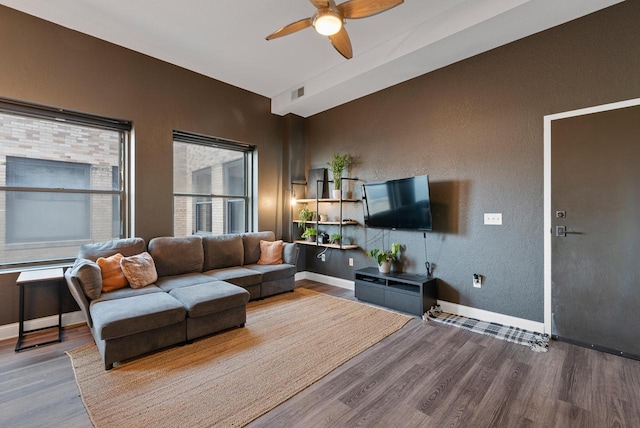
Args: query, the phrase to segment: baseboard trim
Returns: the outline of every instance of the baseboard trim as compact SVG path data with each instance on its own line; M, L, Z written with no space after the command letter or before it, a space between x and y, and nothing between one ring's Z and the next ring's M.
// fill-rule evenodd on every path
M449 313L477 319L484 321L497 323L537 332L544 332L544 323L524 319L507 315L484 310L453 303L446 301L438 300L438 303L443 311ZM295 274L295 280L311 280L351 290L355 290L355 285L354 281L347 280L330 276L307 271L302 271Z
M493 312L444 301L438 300L438 303L443 312L454 314L489 322L493 322L508 326L511 326L536 332L544 332L544 323L529 320Z
M53 315L46 317L25 321L24 326L25 330L32 330L57 325L57 315ZM81 311L75 311L77 312L65 313L62 316L62 325L65 327L85 323L85 318ZM14 323L0 326L0 340L15 338L17 338L19 331L19 323Z
M302 271L295 274L295 280L310 280L350 290L355 290L355 282L350 280L343 279L307 271Z

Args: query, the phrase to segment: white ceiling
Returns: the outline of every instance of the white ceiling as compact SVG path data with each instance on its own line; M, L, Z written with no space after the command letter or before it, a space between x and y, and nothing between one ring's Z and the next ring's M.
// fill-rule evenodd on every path
M307 0L55 0L0 0L1 4L171 63L272 99L272 112L281 115L291 113L307 117L474 55L620 2L622 0L405 0L403 4L379 15L359 20L348 20L346 26L350 36L354 53L352 60L346 60L335 50L327 39L309 28L282 38L266 41L264 37L286 24L312 15L316 8ZM292 101L291 92L304 86L304 96Z

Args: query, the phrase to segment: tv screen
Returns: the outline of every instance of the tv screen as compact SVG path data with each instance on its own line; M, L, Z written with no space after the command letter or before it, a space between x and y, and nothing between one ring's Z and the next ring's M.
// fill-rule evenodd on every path
M364 222L367 227L378 228L422 230L432 230L432 221L430 205L429 184L427 175L386 181L384 182L363 184L364 210Z

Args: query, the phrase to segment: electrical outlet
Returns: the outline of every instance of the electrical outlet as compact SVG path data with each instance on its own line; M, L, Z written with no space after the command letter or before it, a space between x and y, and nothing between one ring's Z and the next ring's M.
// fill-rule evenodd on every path
M477 288L481 288L482 284L482 276L478 274L473 274L473 287Z
M324 262L326 261L326 254L322 254L321 257L321 261Z
M484 224L487 225L502 225L502 213L484 213Z
M353 258L349 258L348 261L349 266L354 266L354 262Z

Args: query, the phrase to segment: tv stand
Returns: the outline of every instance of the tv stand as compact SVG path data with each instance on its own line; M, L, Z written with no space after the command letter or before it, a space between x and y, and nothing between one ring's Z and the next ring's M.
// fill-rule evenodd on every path
M395 273L381 274L377 268L370 267L355 271L355 297L360 300L415 315L421 316L437 303L437 279L429 276L409 273Z

